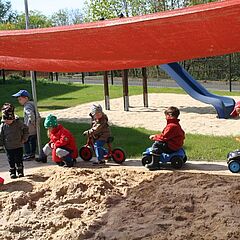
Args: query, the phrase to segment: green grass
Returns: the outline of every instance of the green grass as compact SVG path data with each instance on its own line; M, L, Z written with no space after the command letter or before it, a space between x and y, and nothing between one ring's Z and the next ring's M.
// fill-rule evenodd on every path
M37 87L38 101L39 111L53 110L58 109L62 109L75 106L81 104L95 101L99 101L104 99L103 92L103 85L89 85L75 84L54 82L39 80L37 83ZM16 92L20 89L26 89L31 91L30 81L28 80L15 81L15 80L10 81L8 80L5 85L0 85L0 106L5 102L10 102L17 106L16 113L21 116L22 114L22 108L18 104L16 100L11 97L12 94ZM157 88L149 87L149 93L174 93L179 94L185 93L182 89L178 88ZM110 86L110 99L121 97L122 95L122 86ZM138 86L129 86L129 95L135 95L142 94L142 87ZM222 95L239 95L239 92L235 92L231 93L223 91L217 91L216 93Z
M184 147L186 151L189 160L219 161L225 161L227 153L235 149L239 148L239 143L237 143L233 137L222 137L208 136L192 134L187 134ZM115 138L113 146L123 148L127 154L127 158L141 158L141 154L147 147L151 146L152 142L147 137L155 132L140 128L127 128L123 127L111 126L112 134ZM82 123L78 123L60 122L73 133L77 141L78 147L79 147L85 144L86 138L82 134L83 131L89 128L89 124ZM45 131L42 131L42 142L45 143L48 141Z
M99 85L92 85L72 84L44 81L42 80L37 82L37 88L39 103L39 111L62 109L93 101L103 100L103 86ZM233 149L237 149L239 144L235 141L233 137L217 137L191 134L187 134L185 144L185 149L190 160L202 160L217 161L226 159L226 154ZM127 156L136 158L141 156L146 147L151 146L151 141L147 138L153 132L140 128L127 128L112 126L112 132L115 137L114 145L122 147L127 152ZM13 102L17 107L16 111L18 115L22 116L22 107L18 105L17 101L10 96L20 89L32 90L31 89L29 80L16 81L9 81L4 85L0 85L0 106L5 102ZM88 128L88 124L80 124L63 122L64 126L70 129L76 137L79 147L85 143L85 139L81 134L84 130ZM183 89L171 88L149 88L149 93L184 93ZM122 97L122 86L110 86L110 98ZM135 86L137 87L129 87L129 91L130 95L142 94L142 87ZM217 91L216 94L225 95L239 95L238 92L231 93L223 91ZM44 144L47 140L46 133L42 130L42 138Z

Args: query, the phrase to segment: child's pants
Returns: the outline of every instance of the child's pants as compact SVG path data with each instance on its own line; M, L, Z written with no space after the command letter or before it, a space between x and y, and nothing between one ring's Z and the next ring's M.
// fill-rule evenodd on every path
M94 148L96 156L99 162L100 161L104 159L104 155L107 153L105 148L103 146L105 145L106 141L100 140L96 140L94 143Z
M17 166L17 169L23 169L23 148L18 148L16 149L6 149L6 151L9 163L11 169L16 169Z
M37 139L37 135L33 135L29 136L27 141L28 142L24 143L24 147L26 155L35 155L36 151L36 145Z
M159 141L155 141L152 146L152 153L156 154L167 153L171 153L176 152L174 151L169 148L167 143L165 142Z
M66 156L70 154L70 152L66 150L61 148L57 148L56 151L56 155L60 158L66 157ZM48 145L50 144L46 144L43 148L43 151L46 156L48 156L52 154L52 150L54 150Z

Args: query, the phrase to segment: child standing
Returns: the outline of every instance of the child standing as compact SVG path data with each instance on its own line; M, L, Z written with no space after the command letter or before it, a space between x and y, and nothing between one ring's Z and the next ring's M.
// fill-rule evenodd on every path
M57 123L57 117L50 114L46 118L44 124L44 128L48 129L48 133L50 140L51 141L44 146L43 151L40 155L39 159L35 159L39 162L46 162L47 160L47 156L51 154L52 154L52 160L60 166L64 166L65 165L68 167L72 167L76 161L76 159L78 156L78 152L76 144L75 139L69 130L65 129L62 125Z
M16 170L17 172L19 177L23 177L24 176L23 169L23 161L22 163L23 156L23 144L27 141L28 137L28 127L24 124L17 118L15 118L14 111L14 106L8 103L5 103L2 108L2 122L0 126L0 146L4 146L6 151L10 167L10 177L13 179L17 177L16 174Z
M110 133L110 128L108 122L108 118L106 114L104 114L101 105L96 105L94 104L91 109L91 113L89 114L92 118L92 128L84 132L83 135L88 135L88 136L93 138L94 143L94 147L97 158L97 161L94 161L93 164L104 164L105 162L104 160L105 150L103 147L107 141L111 134Z
M23 106L24 106L24 124L28 126L29 130L29 136L27 141L24 145L25 154L23 158L23 160L29 161L30 160L34 160L35 158L36 149L37 141L37 131L36 127L38 119L40 116L40 114L36 112L35 106L33 102L34 101L30 101L31 97L28 91L26 90L20 90L20 91L13 95L12 96L17 98L19 103Z
M159 159L158 155L162 153L172 153L180 149L183 145L185 137L185 133L182 129L179 123L180 120L178 118L180 114L180 112L178 108L172 106L165 110L165 117L167 122L167 126L164 129L161 134L150 135L152 136L148 137L155 142L153 143L152 147L152 150L153 158L151 163L145 166L151 170L155 170L159 169Z

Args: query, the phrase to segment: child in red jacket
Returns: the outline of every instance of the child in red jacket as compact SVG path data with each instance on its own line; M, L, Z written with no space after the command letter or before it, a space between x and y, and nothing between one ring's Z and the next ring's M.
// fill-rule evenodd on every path
M52 160L60 166L64 166L65 165L68 167L72 167L78 156L78 152L75 140L73 136L70 131L66 129L60 124L58 124L57 119L56 117L51 114L47 116L45 120L44 125L48 130L48 134L50 139L50 142L44 146L43 151L41 155L37 161L47 162L47 156L51 154L52 154Z
M159 169L159 157L155 157L162 153L172 153L180 149L183 145L185 137L185 133L180 126L178 117L180 113L179 109L175 107L170 107L164 112L167 121L167 125L164 129L161 134L159 134L151 135L149 138L154 141L152 148L153 159L151 163L145 166L151 170L154 170Z

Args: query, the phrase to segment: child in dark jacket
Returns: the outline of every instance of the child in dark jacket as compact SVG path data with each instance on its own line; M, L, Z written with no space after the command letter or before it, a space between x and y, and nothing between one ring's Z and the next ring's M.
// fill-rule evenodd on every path
M8 103L5 103L2 108L2 123L0 127L0 146L4 146L4 147L6 151L10 167L10 177L13 179L17 177L16 174L16 170L17 172L19 177L23 177L24 176L23 169L23 144L27 141L28 137L28 127L24 124L19 119L15 117L14 112L14 106Z
M151 170L159 169L159 157L155 157L162 153L172 153L180 149L183 145L185 137L185 133L182 129L179 123L180 120L178 118L180 114L180 112L178 108L174 107L170 107L164 112L167 121L167 125L164 129L161 134L159 134L151 135L149 138L154 141L152 148L153 159L151 163L145 166Z
M92 125L91 129L88 130L83 133L83 135L87 135L93 138L94 144L94 149L97 157L97 161L93 161L93 164L103 164L105 163L104 159L104 155L106 154L104 147L103 147L106 143L108 139L111 135L110 132L110 128L108 122L108 118L106 114L104 114L101 105L95 105L95 104L92 106L91 113L89 114L92 118Z

